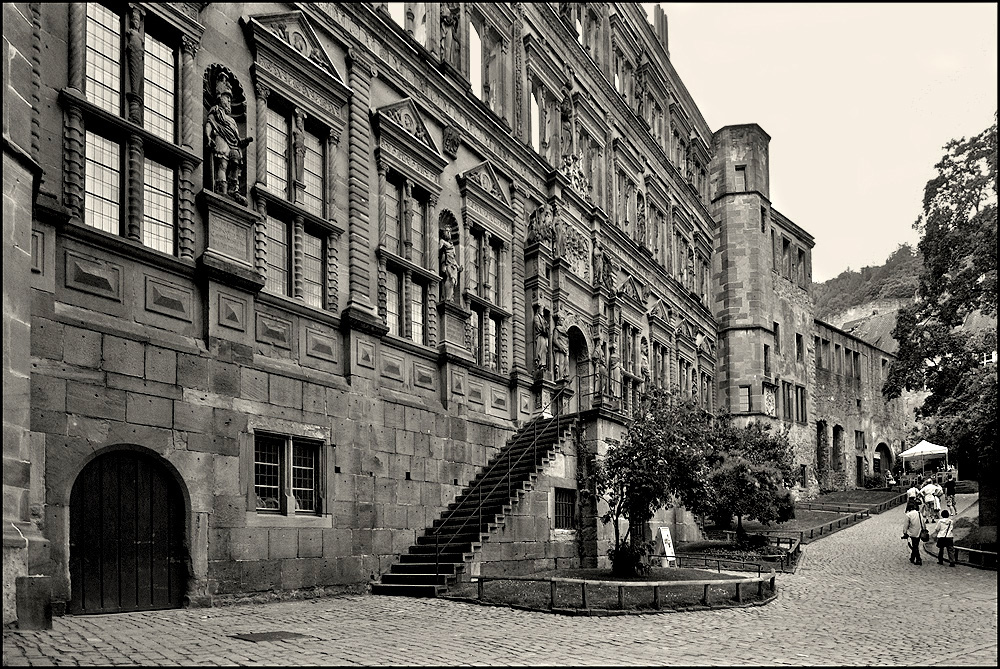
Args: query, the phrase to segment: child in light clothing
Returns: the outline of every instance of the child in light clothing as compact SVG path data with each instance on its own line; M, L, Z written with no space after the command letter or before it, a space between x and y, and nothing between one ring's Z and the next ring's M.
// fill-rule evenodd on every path
M943 556L945 549L947 549L950 566L955 568L954 529L954 519L951 518L948 510L941 510L941 517L937 522L934 532L937 539L938 553L938 564L943 566Z

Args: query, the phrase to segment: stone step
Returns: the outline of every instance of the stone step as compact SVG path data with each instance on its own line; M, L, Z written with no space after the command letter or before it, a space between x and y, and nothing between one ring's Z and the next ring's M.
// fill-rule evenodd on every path
M436 597L448 589L444 586L429 584L392 584L376 583L372 585L372 594L378 595L399 596L431 598Z
M401 564L422 564L433 563L435 560L435 555L433 549L429 552L404 553L399 556ZM451 550L449 546L449 551L440 553L440 564L451 563L457 565L463 565L465 561L465 553Z
M472 542L467 540L463 541L453 541L449 543L450 537L441 536L440 550L449 552L447 554L461 554L473 552ZM409 553L414 554L433 555L437 552L434 544L414 544L409 547Z
M429 562L405 563L396 563L391 566L390 573L399 574L434 574L436 569L442 575L455 576L458 572L457 565L452 562L443 562L436 564L432 560Z
M438 585L447 587L450 579L455 576L446 574L434 575L432 566L432 571L429 573L386 573L381 576L381 584L394 585Z

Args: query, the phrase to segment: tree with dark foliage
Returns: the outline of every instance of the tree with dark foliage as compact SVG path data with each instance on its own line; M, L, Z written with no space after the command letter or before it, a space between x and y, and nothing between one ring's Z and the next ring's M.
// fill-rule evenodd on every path
M985 366L984 357L996 350L996 329L978 330L961 327L971 315L996 316L997 298L997 124L995 116L993 125L971 139L952 140L945 147L946 152L936 167L937 175L926 184L922 213L913 227L923 234L918 246L923 258L916 303L900 311L893 337L900 343L896 361L882 390L887 398L898 397L902 391L926 389L931 393L918 412L920 438L948 446L966 469L979 473L981 523L996 525L996 497L995 492L997 424L997 377L995 365Z

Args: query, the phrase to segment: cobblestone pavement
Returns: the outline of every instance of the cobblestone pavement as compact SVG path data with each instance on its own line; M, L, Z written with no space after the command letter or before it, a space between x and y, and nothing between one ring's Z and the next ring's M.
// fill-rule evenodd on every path
M926 558L922 567L910 566L900 532L903 511L898 507L809 545L795 575L779 575L779 597L769 605L750 608L602 618L569 617L452 602L375 596L348 596L306 601L139 613L55 618L53 630L44 632L3 632L3 665L199 664L204 665L654 665L672 664L825 665L889 664L997 665L997 572L941 566ZM305 638L254 643L230 638L235 634L280 630L304 634ZM915 630L934 629L930 638L919 639ZM958 507L968 506L976 496L970 494Z

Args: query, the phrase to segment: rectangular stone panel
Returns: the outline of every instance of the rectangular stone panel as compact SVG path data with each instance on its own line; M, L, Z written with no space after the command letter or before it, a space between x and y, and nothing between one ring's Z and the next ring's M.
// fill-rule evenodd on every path
M245 299L240 297L226 294L220 292L218 296L218 324L222 326L242 332L246 332L246 323L247 303Z
M312 357L333 362L337 362L337 342L334 337L310 328L306 328L306 355Z
M496 388L491 386L490 390L491 398L491 407L493 408L502 410L507 408L507 393L505 390Z
M65 285L69 288L121 302L122 296L122 267L110 262L88 257L73 251L66 250Z
M481 405L484 405L484 387L482 383L470 381L468 386L469 390L469 398L470 402Z
M382 376L400 381L404 380L403 376L404 360L401 356L394 355L383 350L382 355L382 367L381 372Z
M373 343L371 342L358 339L356 350L356 365L370 369L375 369L375 348Z
M419 387L435 390L436 386L435 381L436 371L427 365L417 362L413 362L413 374L414 384Z
M466 392L466 375L463 369L451 369L451 390L452 394L457 395L464 396Z
M192 323L192 304L193 298L192 291L188 288L147 275L145 279L145 310L158 313Z
M292 326L289 321L258 312L256 322L256 341L263 343L268 343L284 349L290 349L292 338L291 332Z

